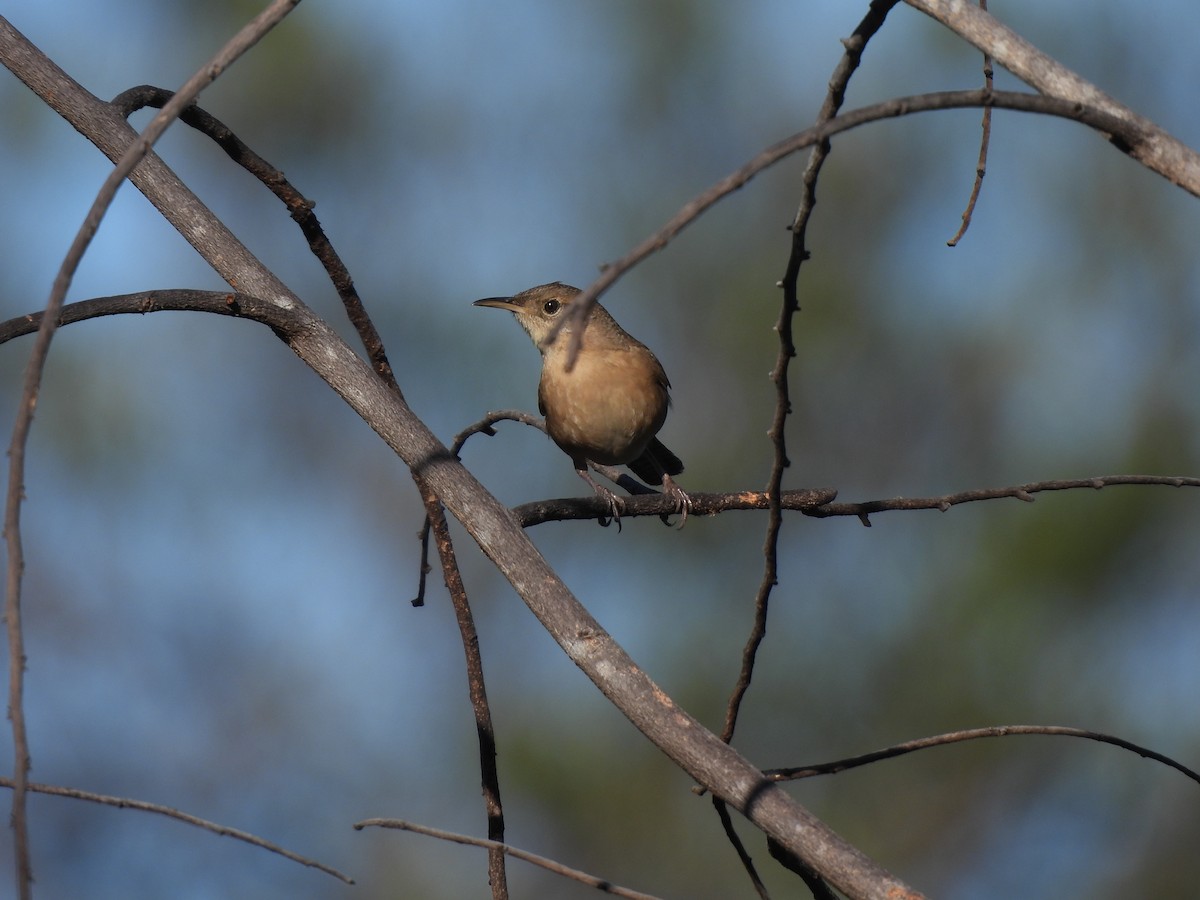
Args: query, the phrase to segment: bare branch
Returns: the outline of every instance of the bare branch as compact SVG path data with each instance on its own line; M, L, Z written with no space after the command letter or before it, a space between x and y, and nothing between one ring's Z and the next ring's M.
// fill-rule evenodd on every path
M379 375L399 390L380 335L361 300L348 269L328 238L313 209L315 204L296 189L281 171L255 152L221 121L200 107L191 104L180 113L180 120L211 139L237 164L254 176L282 202L302 232L313 254L324 268L366 350L370 362ZM123 92L111 102L126 118L142 107L163 107L175 96L168 90L148 85L143 85Z
M143 315L158 311L193 311L225 315L271 324L271 305L255 297L241 293L226 291L205 291L185 289L167 289L132 293L91 299L68 304L61 309L57 323L59 327L109 315L134 314ZM21 336L37 332L45 312L37 311L0 323L0 344Z
M834 774L845 770L904 755L915 751L976 739L1017 735L1040 735L1074 737L1110 744L1135 753L1142 757L1156 761L1177 770L1193 781L1200 783L1200 774L1169 757L1116 736L1073 727L1044 725L1009 725L970 729L917 739L863 755L815 765L764 770L767 777L777 781L794 780L821 775Z
M775 860L801 877L812 894L814 900L838 900L837 895L814 870L792 852L781 846L778 842L768 839L768 851Z
M718 798L713 797L712 802L715 810L727 839L737 854L742 865L761 900L770 900L770 895L757 870L749 853L737 833L726 804Z
M982 116L982 133L975 177L966 207L962 215L959 229L947 242L948 246L955 247L968 230L986 172L987 157L990 140L992 115L992 107L985 107ZM994 72L990 55L984 51L983 58L984 90L990 92L994 85ZM987 11L987 0L979 0L980 9Z
M488 872L494 900L507 900L509 895L506 877L504 853L501 848L505 830L496 759L496 743L490 708L487 698L479 640L468 598L457 563L446 520L440 505L431 505L428 520L438 545L445 583L450 594L464 650L470 700L475 718L479 750L482 786L488 827L488 838L498 845L488 848Z
M1200 487L1200 477L1183 476L1129 475L1112 475L1082 479L1044 481L999 488L971 490L932 498L896 498L855 503L833 503L804 511L806 515L821 518L836 516L857 516L865 526L870 527L869 515L876 512L899 510L938 510L943 512L956 505L971 502L1003 498L1014 498L1033 503L1035 493L1080 489L1097 489L1117 485L1150 485L1180 487Z
M26 787L33 792L79 800L120 808L127 808L162 815L211 832L260 847L308 867L320 870L348 884L355 884L354 879L334 868L295 853L251 833L210 821L163 805L135 799L101 794L74 788L31 782ZM15 779L0 777L0 787L13 788Z
M545 432L544 420L532 414L518 410L489 411L484 418L466 428L455 436L451 449L457 457L468 439L472 436L480 433L490 436L495 436L494 425L502 421L516 421Z
M1200 196L1200 155L1149 120L1122 105L1074 72L1040 51L1027 40L1002 24L985 11L963 0L904 0L911 6L935 19L985 53L990 54L997 63L1046 96L1083 106L1112 117L1121 127L1107 130L1118 146L1139 162L1196 196ZM1127 130L1138 134L1137 141L1129 145L1122 137Z
M396 819L372 818L355 823L354 828L360 830L369 827L377 827L409 831L447 841L485 848L509 855L557 874L607 893L630 900L659 900L654 896L618 886L606 880L569 867L550 859L499 842L477 838Z
M796 355L792 326L795 315L800 309L798 298L798 279L801 266L809 258L805 242L808 224L816 203L816 186L820 172L831 148L827 137L816 142L803 175L801 201L790 228L792 236L788 262L781 282L782 300L775 328L779 344L776 362L769 376L775 388L776 400L768 433L772 446L772 464L767 487L769 516L763 546L763 575L756 594L754 620L743 651L739 674L728 702L721 737L727 743L732 741L741 705L752 678L758 650L766 634L770 595L778 581L778 542L783 523L782 483L785 470L790 466L786 444L786 420L791 411L789 375L790 362ZM857 69L866 44L882 25L888 12L895 4L894 0L875 0L851 37L844 42L845 51L830 80L827 94L818 115L814 129L820 129L832 121L841 107L850 78Z
M513 511L524 528L548 522L606 517L608 508L601 497L575 497L535 501L514 507ZM743 491L720 493L688 493L693 502L691 516L709 516L733 510L765 510L770 508L771 498L767 491ZM625 504L622 519L642 516L661 516L673 514L675 509L671 499L657 492L644 489L650 492L623 498ZM817 513L837 494L834 489L785 490L779 495L780 508Z
M618 260L604 265L602 274L582 291L572 304L572 319L562 319L563 324L585 316L585 311L623 275L646 258L663 249L685 228L720 200L742 188L757 175L789 156L841 133L872 122L930 111L977 107L993 107L1053 116L1076 121L1104 134L1121 151L1142 161L1134 149L1141 146L1144 136L1140 122L1118 117L1107 111L1077 101L1024 93L972 90L939 92L897 98L854 110L800 132L765 149L741 167L689 201L664 225Z

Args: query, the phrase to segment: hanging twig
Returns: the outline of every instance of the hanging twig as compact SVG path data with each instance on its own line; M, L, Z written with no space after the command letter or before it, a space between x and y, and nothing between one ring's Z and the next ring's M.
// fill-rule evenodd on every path
M786 420L791 411L790 390L788 375L790 364L796 353L792 330L793 317L800 310L797 286L800 268L808 256L805 241L807 227L816 203L816 185L822 167L831 149L826 137L814 147L802 179L802 193L798 212L791 226L791 252L782 281L783 297L779 318L775 326L780 346L775 365L770 376L776 392L776 402L768 435L773 449L773 460L767 487L769 516L764 545L764 573L756 596L753 625L743 651L741 669L728 703L721 738L728 743L733 737L741 704L752 678L756 656L766 631L770 595L778 580L777 560L779 535L782 527L781 500L783 473L790 465L786 445ZM844 41L845 52L830 80L828 92L814 127L819 128L833 119L841 106L849 80L858 66L867 41L877 32L896 0L876 0L851 37Z
M165 130L192 101L234 61L253 46L292 10L300 0L276 0L245 26L186 82L174 99L155 116L138 139L131 143L99 190L57 273L25 373L22 392L9 446L9 472L5 517L5 535L8 551L5 614L9 654L9 689L8 714L12 725L14 748L14 776L11 823L14 832L16 889L22 900L31 896L32 874L26 813L26 793L30 760L23 705L24 669L26 662L22 633L21 595L24 561L20 529L20 509L24 494L25 449L40 392L41 378L60 310L74 275L120 185L146 155Z
M963 213L960 227L953 237L946 242L948 246L955 247L969 227L974 209L978 199L986 172L987 157L990 140L992 113L992 107L984 107L982 115L982 134L979 154L974 182L966 208ZM989 93L993 90L994 76L991 56L985 51L983 55L984 90ZM979 0L979 6L981 10L987 11L987 0Z

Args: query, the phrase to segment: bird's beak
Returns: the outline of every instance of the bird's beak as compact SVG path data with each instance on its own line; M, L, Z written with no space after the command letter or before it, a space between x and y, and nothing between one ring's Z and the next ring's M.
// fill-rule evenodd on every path
M519 304L514 302L512 298L506 297L496 297L494 298L486 298L475 301L472 305L482 307L490 307L507 310L514 313L518 313L523 311L523 307Z

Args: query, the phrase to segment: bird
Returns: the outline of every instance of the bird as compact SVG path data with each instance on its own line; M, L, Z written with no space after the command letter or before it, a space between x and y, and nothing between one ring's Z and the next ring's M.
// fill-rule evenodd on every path
M573 367L567 367L574 325L568 313L582 291L560 281L535 286L512 296L483 298L472 305L510 311L538 348L543 359L537 399L549 437L570 457L576 472L608 505L611 518L619 524L625 501L588 474L588 463L628 466L642 481L659 486L674 500L680 528L686 523L692 500L672 478L683 471L683 463L656 436L664 424L670 403L670 383L660 362L647 347L623 330L603 306L595 302L588 314Z

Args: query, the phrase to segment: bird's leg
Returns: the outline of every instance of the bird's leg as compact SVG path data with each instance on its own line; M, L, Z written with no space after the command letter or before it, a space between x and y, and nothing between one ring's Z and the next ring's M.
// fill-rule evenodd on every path
M676 511L680 517L677 528L682 529L686 523L692 505L689 495L664 471L662 481L663 493L672 498L676 504Z
M582 466L576 464L576 473L588 483L594 490L596 494L608 503L611 520L616 523L619 531L621 530L621 514L625 508L623 499L611 490L597 482L589 473L584 462ZM600 525L605 526L609 525L609 521L601 516Z

